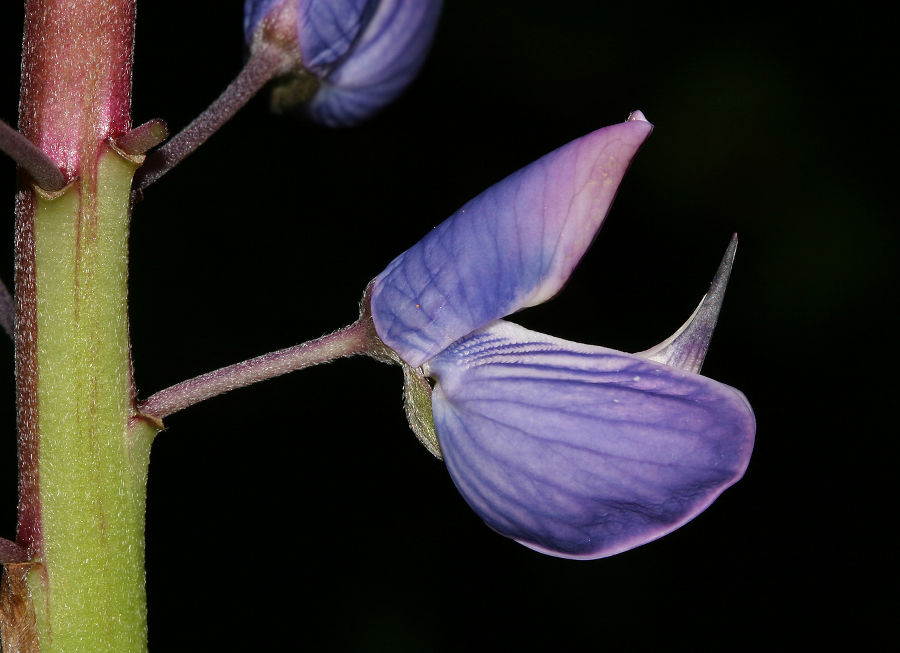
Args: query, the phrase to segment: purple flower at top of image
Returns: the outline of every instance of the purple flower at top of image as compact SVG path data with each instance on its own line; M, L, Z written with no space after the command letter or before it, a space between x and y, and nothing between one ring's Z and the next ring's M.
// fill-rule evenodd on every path
M595 131L547 155L483 192L389 264L370 286L368 301L378 337L403 361L408 378L415 373L432 381L430 405L436 442L429 448L444 459L453 481L469 505L491 528L533 549L559 557L589 559L612 555L659 538L692 519L742 476L749 462L756 425L748 400L738 390L698 374L717 317L736 241L731 246L711 289L691 318L674 336L646 352L633 354L571 342L534 332L502 319L518 310L544 302L560 291L600 228L627 167L653 126L637 111L626 122Z
M244 34L252 49L259 33L292 47L304 74L311 75L316 91L305 102L305 109L316 122L330 126L350 126L365 120L395 99L414 79L423 65L435 33L443 0L245 0Z

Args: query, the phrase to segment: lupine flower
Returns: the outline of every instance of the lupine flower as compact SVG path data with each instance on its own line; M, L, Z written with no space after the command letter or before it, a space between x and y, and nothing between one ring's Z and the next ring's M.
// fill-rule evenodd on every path
M756 426L750 406L740 391L697 374L718 312L730 256L697 312L676 335L645 353L632 354L567 341L537 333L500 319L522 308L544 302L560 290L599 229L629 162L653 127L636 111L626 122L593 132L543 157L482 193L388 265L369 287L370 310L378 337L405 363L405 371L432 379L431 407L438 446L453 481L469 505L491 528L533 549L561 557L589 559L612 555L658 538L693 518L744 474L751 451Z
M246 0L244 26L246 39L251 48L277 41L280 47L292 47L298 63L297 76L313 79L314 93L306 99L305 109L314 120L329 126L348 126L366 119L396 98L415 77L423 64L434 35L442 5L442 0Z

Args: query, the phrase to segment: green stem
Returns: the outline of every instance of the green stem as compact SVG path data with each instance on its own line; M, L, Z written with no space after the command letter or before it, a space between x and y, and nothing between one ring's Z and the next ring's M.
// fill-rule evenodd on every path
M62 172L68 185L54 194L32 186L21 176L16 205L16 372L19 437L19 509L17 539L28 560L6 570L0 605L28 607L0 613L4 635L11 632L39 645L18 648L24 651L145 651L147 646L144 570L144 507L149 450L156 428L136 416L127 321L127 243L132 179L143 157L126 155L109 144L130 132L130 90L135 0L26 0L19 132L49 157Z
M87 175L61 194L37 194L34 210L35 288L36 292L39 461L38 471L42 552L35 551L38 562L28 577L43 651L105 650L136 651L146 650L146 614L144 590L144 517L146 477L150 445L156 429L135 417L130 365L126 306L128 208L135 160L109 148L99 156L95 180Z

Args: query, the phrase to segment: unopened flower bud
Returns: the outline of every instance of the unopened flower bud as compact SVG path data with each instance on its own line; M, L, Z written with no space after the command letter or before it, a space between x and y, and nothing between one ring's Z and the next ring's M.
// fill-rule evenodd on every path
M278 48L296 64L273 91L273 106L280 111L301 105L314 121L330 126L349 126L365 120L396 98L411 82L421 68L435 32L442 4L442 0L245 0L245 35L252 54L263 48Z

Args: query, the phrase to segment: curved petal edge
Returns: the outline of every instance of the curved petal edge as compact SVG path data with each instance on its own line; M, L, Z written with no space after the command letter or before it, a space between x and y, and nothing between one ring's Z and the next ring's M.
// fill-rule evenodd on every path
M378 335L410 365L419 366L456 340L494 320L549 299L561 289L599 230L632 158L653 128L638 111L625 122L595 131L552 152L481 193L392 262L373 282L372 313Z
M333 127L352 126L370 117L397 98L415 78L424 64L436 31L442 7L442 0L380 0L357 39L344 57L331 62L331 70L321 73L322 82L319 90L305 109L316 122Z
M694 518L742 476L749 462L756 425L750 406L740 391L702 376L606 348L582 345L534 332L500 320L454 344L425 365L425 373L437 379L432 398L436 432L451 477L467 502L491 528L533 549L559 557L591 560L615 554L661 537Z

